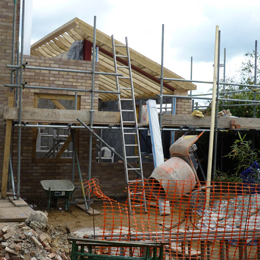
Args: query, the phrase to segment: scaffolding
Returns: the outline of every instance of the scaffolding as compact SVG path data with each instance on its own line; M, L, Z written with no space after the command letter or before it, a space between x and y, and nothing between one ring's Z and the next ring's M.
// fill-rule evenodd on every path
M94 103L94 93L107 93L115 95L121 94L117 91L95 90L95 75L102 75L119 76L122 74L116 73L111 73L95 71L95 65L97 52L96 47L96 17L94 17L93 36L93 48L92 71L53 68L30 66L23 61L23 54L24 22L25 14L24 12L25 0L22 0L23 5L21 19L21 41L20 56L17 54L17 64L15 64L15 34L16 14L15 12L17 3L15 0L14 8L13 31L12 54L12 64L7 66L7 67L11 69L11 76L10 83L4 86L10 88L11 94L15 88L15 106L18 107L18 123L13 125L18 128L17 174L17 188L15 189L12 167L11 170L13 193L14 198L17 199L20 197L20 185L21 163L21 133L22 127L36 128L40 128L44 126L25 123L22 123L22 89L34 89L61 90L75 92L75 100L77 100L77 92L89 92L91 95L91 106L89 111L90 119L90 125L87 126L78 118L81 125L55 125L55 128L69 129L72 133L74 129L88 129L89 133L89 158L88 179L91 180L91 171L93 135L103 142L109 149L109 145L99 136L94 133L93 129L112 129L119 130L120 126L95 126L93 122ZM159 97L160 103L160 112L159 114L161 131L187 131L191 129L184 127L163 127L162 122L162 118L163 98L168 97L173 98L172 108L172 112L174 112L177 98L185 99L185 98L193 100L200 99L216 101L216 109L218 109L218 101L230 101L249 102L255 106L259 105L260 101L254 100L238 100L234 99L220 98L219 95L225 94L229 94L232 92L218 92L220 84L224 86L229 85L251 87L255 89L245 91L253 91L255 92L260 90L255 78L254 85L237 84L233 83L219 82L219 64L220 54L219 50L220 42L220 32L217 28L216 37L216 44L214 70L215 70L213 82L205 81L193 80L192 76L193 58L191 61L191 79L189 80L172 78L165 78L163 74L164 52L164 24L162 27L162 38L161 61L160 93ZM23 69L34 70L57 71L76 73L89 74L92 76L91 89L60 88L56 87L32 86L27 86L27 83L23 79ZM163 93L163 81L176 81L211 84L216 84L216 97L210 98L190 94L189 96L165 95ZM74 171L75 163L77 163L78 171L80 176L83 194L85 200L86 208L88 208L87 201L85 195L79 162L75 146L75 135L73 138L73 160L72 179L74 182ZM2 198L5 198L6 193L7 172L3 172L2 183ZM218 131L217 118L214 115L215 124L211 130L214 134L216 143ZM210 131L210 129L196 128L196 131ZM148 127L139 127L138 130L148 130ZM53 128L53 125L44 125L45 128ZM215 149L212 143L211 154L214 148ZM12 166L11 158L9 155L10 161L10 166ZM216 163L216 158L214 158L212 162ZM117 154L122 159L124 158L119 154ZM15 78L16 75L16 84L14 84ZM212 111L216 111L213 106ZM212 171L209 169L208 174Z

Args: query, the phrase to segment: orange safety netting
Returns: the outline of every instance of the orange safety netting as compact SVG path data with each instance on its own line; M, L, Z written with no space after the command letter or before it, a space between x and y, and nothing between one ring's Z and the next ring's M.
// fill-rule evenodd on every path
M193 188L193 184L186 181L158 181L150 178L143 186L141 182L136 182L128 187L131 195L126 201L120 203L104 195L100 189L98 179L92 179L84 184L87 193L102 200L103 204L103 213L104 219L102 232L98 233L94 238L121 241L149 241L166 242L164 259L260 259L260 187L256 184L228 183L212 183L211 187L206 187L205 183L199 183ZM190 184L190 192L184 193L187 188ZM141 254L140 250L136 249L136 255Z

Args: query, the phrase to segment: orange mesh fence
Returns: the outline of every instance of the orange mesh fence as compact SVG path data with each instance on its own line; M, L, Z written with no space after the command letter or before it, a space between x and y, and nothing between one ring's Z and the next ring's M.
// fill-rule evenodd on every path
M195 186L187 181L159 181L151 178L143 185L138 181L128 187L130 196L125 202L121 203L111 199L103 194L99 187L98 180L93 179L85 184L86 192L102 200L104 221L102 231L96 234L96 239L123 241L145 241L166 242L164 254L164 259L260 259L260 186L256 184L226 183L214 183L208 188L202 182ZM137 255L144 254L138 247L131 252L114 248L114 254Z

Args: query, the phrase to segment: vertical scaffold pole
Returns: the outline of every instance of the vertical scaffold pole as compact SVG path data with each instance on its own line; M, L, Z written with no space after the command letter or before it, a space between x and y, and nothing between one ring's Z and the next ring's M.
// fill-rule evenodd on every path
M164 23L162 26L162 38L161 55L161 70L160 87L160 112L159 119L160 129L162 129L162 112L163 96L163 79L164 73L163 75L164 57Z
M22 13L21 32L21 43L20 62L21 67L20 70L20 79L19 86L20 84L19 91L19 101L18 120L18 150L17 161L18 159L17 168L17 196L19 199L20 193L20 175L21 155L21 123L22 103L22 93L23 73L23 68L22 66L23 62L23 58L24 30L24 22L25 4L25 0L23 0Z
M90 128L94 127L93 126L93 115L94 109L93 107L94 97L95 71L95 67L96 41L96 16L94 16L94 24L93 41L93 45L92 50L93 54L92 61L92 77L91 96L91 108L89 112L90 112ZM89 159L88 176L88 180L92 179L91 178L92 154L92 149L93 137L91 131L89 134ZM90 194L88 194L88 203L90 203Z
M254 74L254 85L258 84L257 83L257 55L258 57L257 52L257 41L255 41L255 59ZM257 117L256 116L256 107L254 104L253 109L253 118ZM256 91L254 91L254 100L256 100Z

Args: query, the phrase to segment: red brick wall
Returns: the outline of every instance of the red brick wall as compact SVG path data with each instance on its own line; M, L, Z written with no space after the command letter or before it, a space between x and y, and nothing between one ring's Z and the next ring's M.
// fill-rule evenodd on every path
M33 129L27 128L22 130L21 166L21 194L23 198L26 198L30 201L35 200L42 201L46 201L46 195L40 183L41 180L48 179L67 179L71 180L72 176L72 162L54 162L50 160L47 162L37 162L32 159ZM108 163L104 162L100 163L95 162L96 153L95 152L95 140L93 144L92 165L92 178L96 178L99 179L101 189L106 195L114 197L126 196L125 184L124 165L123 163ZM80 165L83 181L88 181L88 172L89 162L88 164L89 150L88 144L89 136L87 130L80 129L79 132L79 153L78 151ZM15 163L17 159L17 128L15 128L13 136L12 155L14 162L13 166L15 176L17 171L17 163ZM82 192L80 186L80 180L76 164L75 167L75 186L80 187L75 193L76 197L82 198ZM154 168L153 163L143 163L144 173L146 177L150 176Z

